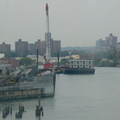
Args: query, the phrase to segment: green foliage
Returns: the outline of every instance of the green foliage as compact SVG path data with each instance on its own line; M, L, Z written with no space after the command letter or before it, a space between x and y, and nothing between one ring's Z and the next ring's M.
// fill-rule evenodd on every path
M61 53L61 57L69 56L69 51L62 51Z
M96 58L94 61L94 65L97 66L99 66L101 59L100 58Z
M113 65L111 66L117 67L115 66L119 64L119 60L116 58L114 58L113 61Z
M17 53L15 52L11 52L10 55L12 57L17 57Z
M9 53L4 53L6 58L14 57L18 57L17 56L16 52L11 52Z
M100 62L100 66L109 67L109 66L113 66L113 62L110 60L106 58L105 60L101 60Z
M103 51L100 51L96 53L96 57L100 59L105 58L109 57L108 56L108 53L107 53Z
M32 64L32 60L28 57L25 57L20 60L20 65L24 65L27 66Z
M119 59L118 59L116 50L112 50L107 52L101 51L96 53L96 57L94 61L94 65L97 66L115 66L119 64L120 64L119 61ZM103 61L103 59L104 59L104 60ZM105 59L106 59L106 60L105 61Z
M66 64L68 61L68 59L65 59L65 58L61 60L60 64L62 65L66 65Z
M58 53L56 52L52 52L51 55L51 57L57 57L58 55Z
M5 53L5 57L8 58L10 58L11 57L9 53Z

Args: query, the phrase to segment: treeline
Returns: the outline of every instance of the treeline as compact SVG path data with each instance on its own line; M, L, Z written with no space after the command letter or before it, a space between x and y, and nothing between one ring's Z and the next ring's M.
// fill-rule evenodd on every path
M110 67L117 67L115 66L120 65L120 57L119 52L118 52L114 49L115 50L107 51L100 51L96 53L94 61L95 66L99 66Z

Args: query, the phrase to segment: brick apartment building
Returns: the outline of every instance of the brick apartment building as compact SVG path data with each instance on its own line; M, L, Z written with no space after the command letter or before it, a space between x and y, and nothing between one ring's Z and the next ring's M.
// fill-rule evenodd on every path
M29 52L28 47L28 42L26 41L22 41L22 39L18 39L17 43L16 41L15 44L15 50L18 56L21 57L26 56L28 53Z
M10 44L6 44L4 41L1 45L0 43L0 53L10 53L11 51L11 45Z

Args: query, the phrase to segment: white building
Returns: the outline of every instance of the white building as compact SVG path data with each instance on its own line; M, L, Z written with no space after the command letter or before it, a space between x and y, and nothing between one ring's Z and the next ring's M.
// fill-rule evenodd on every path
M73 68L93 68L94 67L93 62L93 60L69 60L70 66L68 67Z

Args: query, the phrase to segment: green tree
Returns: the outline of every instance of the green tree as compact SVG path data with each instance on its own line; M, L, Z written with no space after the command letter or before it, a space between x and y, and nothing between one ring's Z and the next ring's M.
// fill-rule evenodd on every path
M100 51L96 53L96 57L100 59L104 58L108 58L108 53L104 51Z
M62 51L60 56L62 57L69 56L69 51Z
M119 64L119 60L116 58L114 58L113 61L113 65L111 66L117 67L115 66Z
M27 66L32 64L32 60L28 57L25 57L20 60L20 65L24 65Z
M62 65L66 65L66 64L68 61L68 59L64 59L66 58L62 59L61 60L60 64Z
M101 59L99 58L95 58L94 63L95 66L99 66Z
M17 57L18 56L16 52L11 52L10 55L12 57Z
M11 52L9 53L4 53L6 58L14 57L18 57L17 56L16 52Z
M104 58L108 58L108 53L107 53L103 51L98 51L100 52L97 52L95 56L94 63L95 66L99 66L102 59ZM104 65L104 62L101 64Z
M100 62L100 66L109 67L113 65L113 64L112 60L110 60L106 58L102 59Z
M5 57L8 58L10 58L10 56L11 58L10 53L5 53Z

